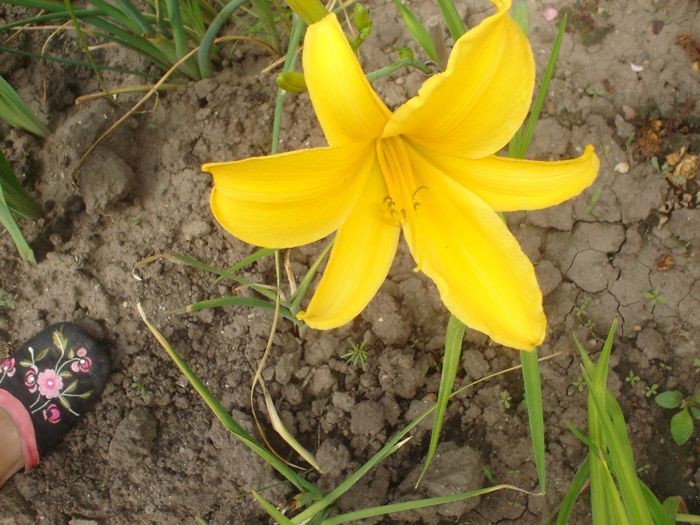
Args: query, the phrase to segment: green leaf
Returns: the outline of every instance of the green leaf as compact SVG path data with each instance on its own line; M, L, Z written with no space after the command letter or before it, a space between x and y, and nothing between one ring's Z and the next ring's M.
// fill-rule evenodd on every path
M7 206L14 213L28 219L34 220L39 218L42 214L42 209L22 187L11 166L0 150L0 189L2 189Z
M38 353L35 359L36 362L38 362L42 360L46 357L49 352L50 349L47 347L45 347Z
M4 192L1 184L0 186L0 221L7 230L11 237L21 257L26 260L32 262L36 262L33 252L23 235L12 214L5 199Z
M546 492L546 465L543 408L540 373L537 350L536 349L529 352L520 352L526 404L534 459L539 483L539 487L542 492Z
M666 391L659 394L655 397L655 402L659 405L664 408L671 409L676 408L680 406L683 400L683 395L680 391L676 390L672 390L670 391Z
M556 521L556 525L567 525L571 511L583 489L586 482L590 476L590 463L587 457L580 466L577 472L569 486L560 506Z
M14 89L5 79L0 76L0 118L5 119L11 126L22 129L44 138L49 132L45 125L40 121L22 100Z
M74 381L67 387L60 393L62 394L69 394L73 392L76 389L78 385L78 380Z
M552 47L547 65L528 119L511 141L508 149L510 157L519 158L523 158L527 150L534 135L535 128L547 95L550 83L553 76L563 38L565 33L567 17L565 15L562 19L559 26L557 35Z
M52 335L53 344L60 350L65 351L68 343L67 340L61 331L54 331Z
M281 513L276 507L256 491L251 491L256 500L265 511L280 525L293 525L292 521Z
M690 409L691 415L696 419L700 419L700 408L696 407L689 407Z
M399 12L407 29L416 42L422 47L426 54L431 60L436 61L437 57L436 49L429 31L422 23L418 17L406 6L399 0L393 0L394 4Z
M693 422L689 410L686 408L677 413L672 417L670 427L672 436L674 440L679 446L685 444L690 438L693 432Z
M498 485L490 487L482 488L464 492L443 496L394 503L377 507L371 507L332 517L322 522L323 525L338 525L351 522L359 523L368 518L385 515L417 509L425 508L438 505L442 505L481 496L501 490L511 490L523 493L530 494L522 489L511 485Z
M445 350L437 403L428 452L423 469L416 484L418 486L426 473L437 450L440 434L448 402L452 392L460 361L462 344L465 329L465 325L454 316L450 314L445 336Z
M437 0L438 5L442 13L448 27L450 34L455 42L465 33L465 28L460 16L459 15L452 0Z
M233 435L276 470L301 491L308 491L318 498L322 493L312 484L296 473L281 460L271 453L233 419L230 414L212 394L197 375L191 369L187 363L175 350L166 339L148 320L140 304L138 304L137 309L143 321L161 346L183 374L201 398L215 415Z
M65 407L66 409L70 411L71 409L71 407L69 401L63 396L59 396L58 399L61 405Z

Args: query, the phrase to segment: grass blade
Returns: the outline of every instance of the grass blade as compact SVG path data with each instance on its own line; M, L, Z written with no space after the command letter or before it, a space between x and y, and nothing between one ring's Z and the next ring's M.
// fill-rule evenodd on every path
M17 204L20 210L26 210L26 214L21 214L35 219L34 213L41 214L41 210L38 206L22 188L11 167L0 151L0 221L7 230L11 237L19 253L22 258L31 262L36 262L33 252L29 246L14 218L11 211L11 206L6 197L6 188L13 197L13 204Z
M175 55L178 60L188 52L187 42L185 30L183 24L182 17L178 0L167 0L168 15L170 19L170 25L175 45Z
M551 80L553 76L560 49L565 32L567 18L564 14L560 23L556 37L551 50L548 62L531 111L525 124L518 132L509 145L509 156L516 158L523 158L528 149L533 137L536 125L546 98Z
M23 50L8 48L0 45L0 53L7 53L55 62L62 63L67 65L90 68L92 66L88 63L83 61L67 59L50 55L42 55ZM157 76L150 73L122 68L95 64L99 69L105 71L111 71L138 76L146 78L154 78Z
M544 423L541 384L537 350L529 352L520 351L526 407L536 469L539 483L539 487L542 492L546 492L546 468Z
M139 302L137 309L143 321L161 346L183 374L188 380L198 394L214 414L236 437L275 469L301 491L309 492L318 498L322 493L312 484L299 476L284 463L266 449L241 427L231 416L228 412L211 393L180 355L174 349L165 338L148 320Z
M234 11L244 4L246 0L232 0L216 15L200 42L199 49L197 53L197 60L201 76L204 78L211 76L210 54L214 39Z
M465 33L465 27L456 9L452 0L436 0L446 22L450 34L455 41Z
M319 267L322 262L328 254L334 243L333 239L323 250L316 259L309 269L300 283L298 288L292 297L290 303L290 311L295 314L299 311L299 307L307 293L309 288L315 277Z
M587 457L581 464L564 497L560 506L556 521L556 525L566 525L569 521L570 514L590 475L590 461Z
M323 521L321 525L338 525L367 518L423 508L455 502L480 496L502 490L512 490L527 494L533 494L525 490L511 485L503 484L450 495L402 502L364 509L333 517Z
M308 463L319 472L323 472L321 468L318 464L314 455L301 445L295 437L290 433L281 420L263 380L261 378L259 383L263 392L265 404L274 430L283 438L288 445L292 448Z
M25 130L43 138L50 132L46 127L34 114L22 100L12 86L0 75L0 117L8 122L11 126Z
M395 437L388 443L368 461L361 467L352 474L332 491L298 515L293 518L292 522L296 525L302 524L324 510L332 504L353 486L372 468L387 457L395 452L412 438L400 440ZM399 435L404 435L415 426L412 422L408 427L400 432Z
M0 221L9 233L21 257L26 260L35 263L36 261L33 253L12 215L7 205L1 185L0 186Z
M243 306L255 308L259 308L269 310L275 310L275 304L268 301L254 298L234 296L223 297L205 300L187 305L184 310L187 312L197 312L208 309L229 306ZM300 327L304 324L296 318L290 311L283 307L280 310L280 315L284 318L290 321Z
M276 251L275 249L265 248L260 248L252 254L226 269L214 282L215 285L225 278L230 278L239 270Z
M445 351L438 396L428 452L423 469L416 483L416 489L426 473L437 450L441 430L448 403L453 387L460 361L462 345L465 329L465 325L454 316L450 314L445 336Z
M38 219L43 213L41 208L23 188L16 177L12 168L0 150L0 187L3 191L6 204L12 212L30 220Z
M80 45L87 58L96 77L100 90L108 94L109 92L100 71L97 67L87 41L80 26L73 7L72 0L64 0L65 7L73 25Z
M275 506L256 491L252 491L252 493L259 505L280 525L293 525L292 521L281 513Z
M115 0L116 4L127 17L132 20L135 25L137 26L139 31L134 31L138 34L141 33L151 37L155 35L155 31L151 24L133 4L128 0Z
M406 6L399 0L393 0L396 7L403 20L404 24L413 38L423 49L428 57L433 61L437 61L437 53L429 30L425 27L417 16Z
M251 0L251 2L255 16L260 22L266 36L265 40L274 48L278 54L280 50L280 42L275 23L275 16L270 3L269 0Z

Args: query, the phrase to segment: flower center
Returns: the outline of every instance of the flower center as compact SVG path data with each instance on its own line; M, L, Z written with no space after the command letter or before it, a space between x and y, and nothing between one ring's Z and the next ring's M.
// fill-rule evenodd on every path
M379 165L389 193L384 201L390 214L395 220L405 221L420 208L420 193L427 190L426 186L417 184L404 142L400 137L390 137L378 139L376 148Z

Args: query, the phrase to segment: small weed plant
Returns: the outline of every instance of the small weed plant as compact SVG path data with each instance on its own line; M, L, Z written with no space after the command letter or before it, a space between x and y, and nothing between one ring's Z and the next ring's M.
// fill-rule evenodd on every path
M689 396L685 396L680 390L669 390L661 393L656 396L655 401L658 405L666 409L673 410L677 410L670 420L670 432L675 443L681 446L687 443L693 434L694 428L694 419L700 419L700 390Z

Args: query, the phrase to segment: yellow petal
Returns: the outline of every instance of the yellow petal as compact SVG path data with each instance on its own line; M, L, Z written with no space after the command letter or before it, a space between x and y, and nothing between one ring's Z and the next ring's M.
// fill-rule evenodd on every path
M201 169L214 175L214 188L211 195L211 208L216 219L224 228L238 238L255 245L273 248L283 248L307 244L329 235L342 224L355 205L374 161L374 143L365 143L336 147L312 149L232 162L205 164Z
M424 83L417 96L398 108L385 128L384 137L403 134L434 149L445 153L472 158L480 158L495 153L508 143L523 121L529 109L534 86L535 66L528 40L509 15L510 0L494 1L498 12L463 35L457 42L450 56L445 72L433 76Z
M314 329L328 329L340 326L350 321L362 311L376 293L388 273L396 251L400 230L398 222L392 219L385 202L387 190L379 170L375 164L364 191L355 208L337 234L328 264L316 291L306 311L298 316Z
M371 87L334 14L329 14L320 21L308 27L305 39L303 55L304 74L310 97L320 124L330 145L339 145L352 142L366 141L379 136L390 115L389 111Z
M599 160L595 153L593 146L589 145L580 157L569 160L547 162L516 159L494 156L475 160L436 153L419 146L415 148L427 162L477 195L492 208L498 211L533 210L555 205L579 194L595 180L599 167Z
M468 326L485 333L497 343L520 350L530 350L541 343L545 335L546 321L542 307L542 296L537 284L534 269L503 221L485 202L462 186L437 171L419 155L408 149L417 183L421 184L422 190L416 194L416 204L404 223L404 233L418 268L434 281L446 306L457 318Z

